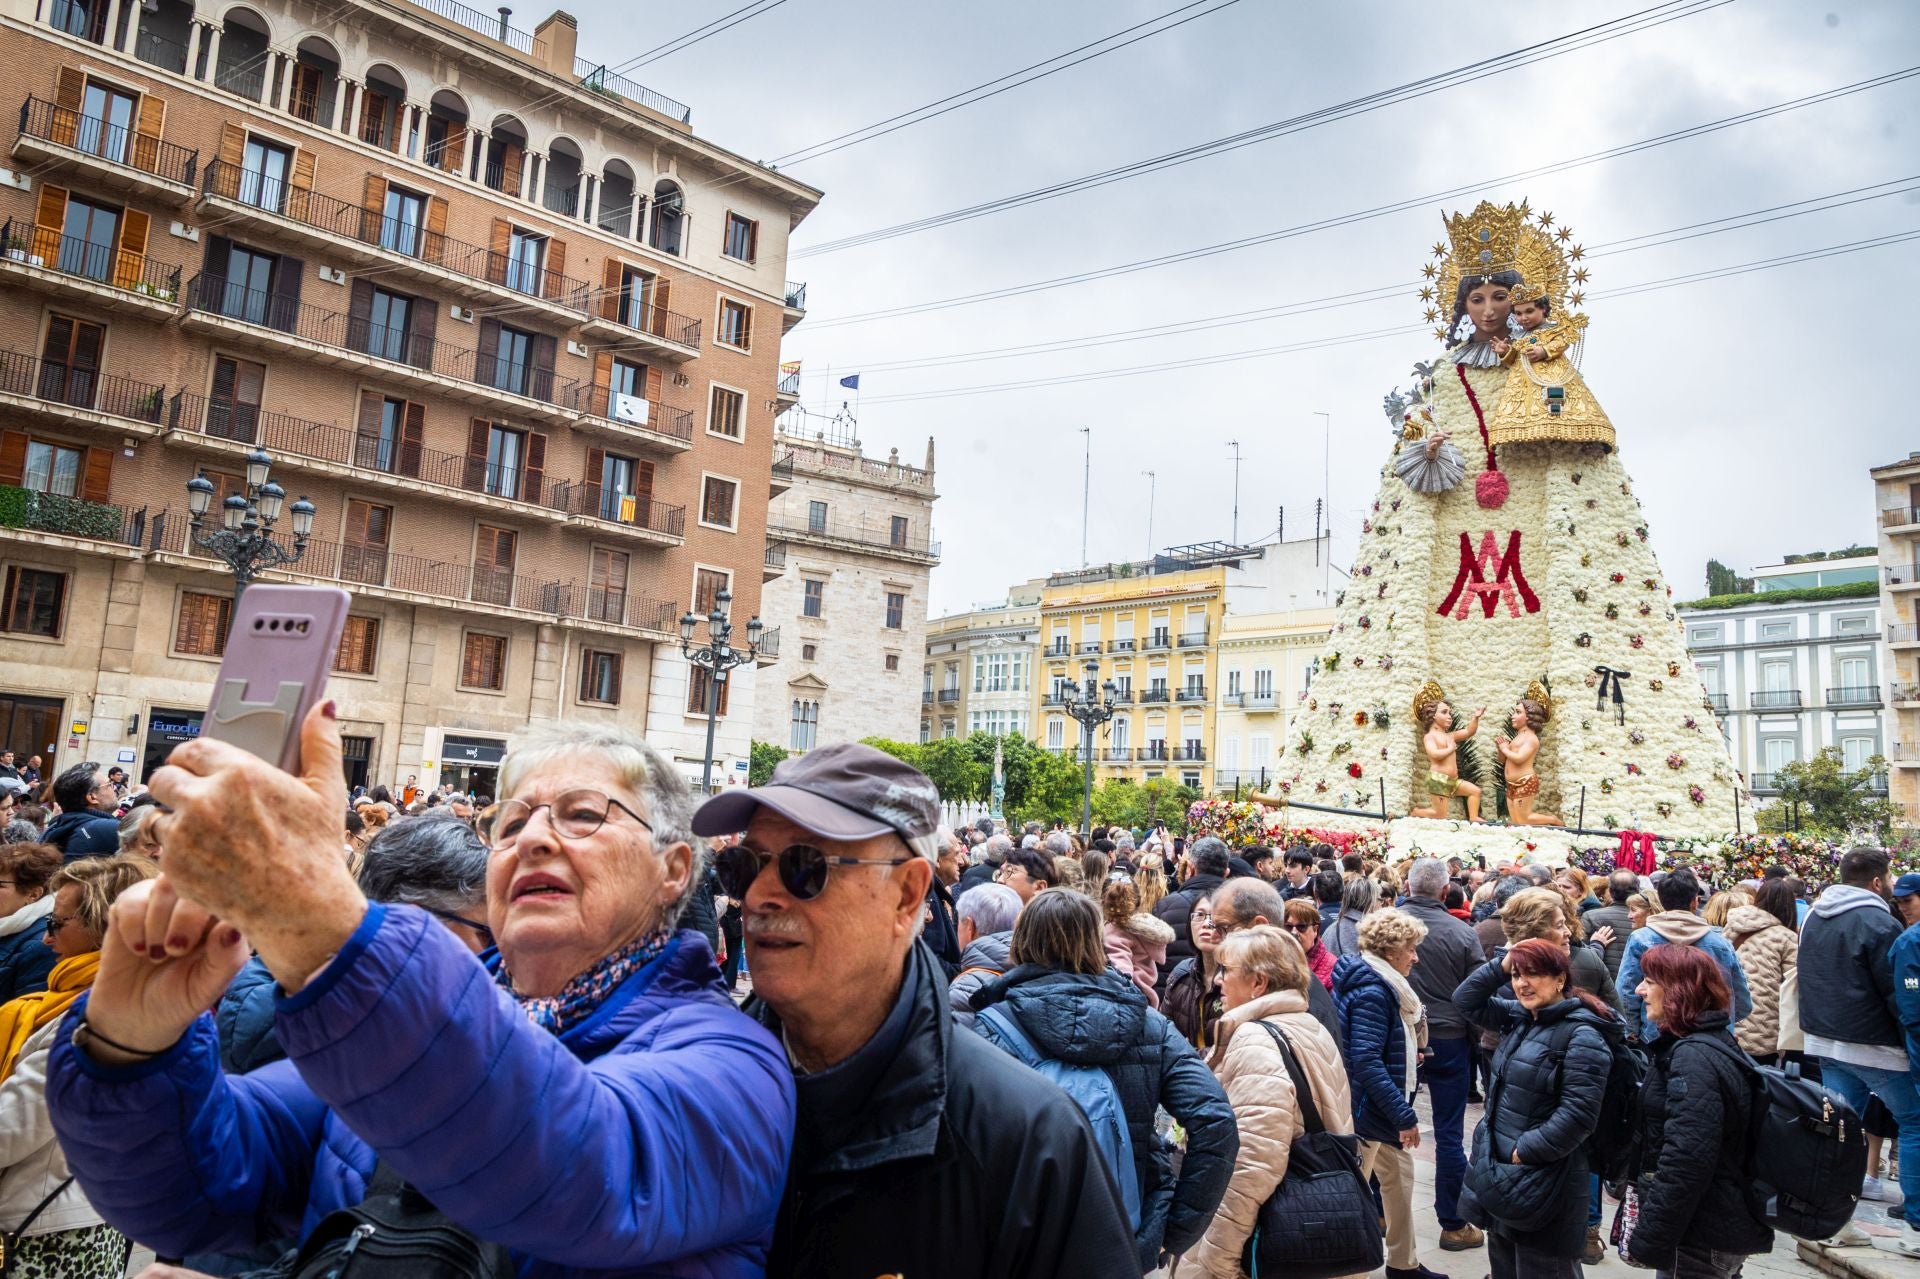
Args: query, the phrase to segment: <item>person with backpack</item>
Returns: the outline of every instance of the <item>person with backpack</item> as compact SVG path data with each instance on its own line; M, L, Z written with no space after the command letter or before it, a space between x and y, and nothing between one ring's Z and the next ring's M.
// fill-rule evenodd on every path
M1733 1279L1748 1256L1772 1250L1773 1231L1753 1214L1747 1194L1754 1095L1749 1066L1729 1028L1733 996L1719 964L1705 951L1677 943L1663 943L1644 952L1638 994L1661 1034L1651 1043L1649 1071L1642 1091L1640 1169L1631 1189L1639 1211L1622 1245L1630 1261L1657 1268L1661 1279Z
M1246 1246L1259 1223L1262 1207L1287 1177L1294 1144L1308 1133L1308 1102L1327 1133L1346 1134L1353 1131L1348 1080L1335 1042L1308 1009L1307 997L1312 976L1299 946L1272 925L1259 925L1231 933L1218 947L1225 1006L1210 1061L1224 1089L1238 1127L1239 1145L1228 1188L1201 1241L1181 1259L1181 1275L1191 1269L1207 1279L1241 1279ZM1309 1097L1301 1097L1287 1064L1287 1053L1308 1085Z
M1133 1222L1140 1275L1159 1269L1199 1240L1227 1188L1239 1142L1234 1116L1220 1083L1169 1020L1151 1008L1134 982L1109 969L1099 908L1084 894L1064 888L1044 890L1030 901L1015 922L1010 957L1014 967L976 992L974 1031L1064 1089L1084 1110ZM1164 1108L1187 1133L1185 1156L1175 1174L1172 1153L1155 1132L1156 1107Z
M1460 1010L1503 1034L1493 1060L1485 1115L1475 1133L1462 1201L1462 1213L1487 1231L1492 1279L1575 1279L1587 1241L1590 1170L1589 1138L1600 1128L1617 1046L1626 1040L1619 1018L1600 998L1573 985L1567 947L1542 937L1519 941L1470 975L1454 994ZM1514 998L1502 998L1496 992L1510 982Z

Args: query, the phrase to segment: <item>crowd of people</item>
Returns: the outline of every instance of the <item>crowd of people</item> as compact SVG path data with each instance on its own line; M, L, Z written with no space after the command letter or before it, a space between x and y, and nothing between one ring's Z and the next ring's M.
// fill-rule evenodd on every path
M1656 875L1419 859L1386 866L1322 845L1275 850L1127 828L947 827L934 785L904 762L860 744L826 746L781 764L767 783L696 801L671 764L619 727L533 727L515 739L492 797L341 784L338 726L324 705L303 726L300 778L213 740L182 745L142 789L89 764L18 791L0 769L0 1222L11 1275L120 1276L135 1242L165 1258L152 1275L319 1274L1128 1276L1260 1274L1295 1172L1345 1150L1369 1227L1354 1273L1433 1277L1416 1242L1430 1219L1442 1251L1481 1250L1496 1279L1559 1279L1606 1255L1611 1201L1622 1254L1666 1279L1725 1279L1775 1240L1748 1194L1756 1100L1749 1063L1791 1063L1844 1098L1875 1135L1864 1193L1907 1223L1898 1249L1920 1257L1920 875L1893 876L1882 850L1848 852L1830 885L1801 884L1784 870L1716 886L1685 867ZM1420 1146L1434 1157L1430 1202L1414 1176ZM1645 1063L1622 1093L1622 1062Z

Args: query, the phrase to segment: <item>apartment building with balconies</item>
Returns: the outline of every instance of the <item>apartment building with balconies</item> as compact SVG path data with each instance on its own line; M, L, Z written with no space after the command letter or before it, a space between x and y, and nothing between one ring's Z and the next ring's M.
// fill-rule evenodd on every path
M1902 808L1907 824L1920 824L1920 451L1871 471L1875 487L1879 580L1879 615L1885 625L1886 669L1891 704L1885 753L1890 765L1889 778L1890 798Z
M1702 686L1705 711L1714 716L1757 803L1767 803L1779 792L1774 777L1788 763L1806 760L1825 748L1838 747L1848 768L1862 769L1873 756L1887 754L1885 694L1888 671L1877 584L1879 571L1873 554L1837 557L1797 557L1752 570L1751 590L1680 605L1675 610ZM1885 790L1885 775L1875 785Z
M1221 674L1214 742L1214 785L1217 790L1261 790L1271 783L1294 716L1303 703L1317 666L1317 656L1331 635L1335 615L1333 609L1309 609L1243 614L1227 611L1220 633L1218 662Z
M1007 600L930 621L927 626L925 661L922 672L920 742L974 734L1033 736L1031 721L1033 694L1039 674L1039 608L1044 579L1035 579L1009 588Z
M705 679L682 660L674 620L729 588L739 617L760 611L783 334L803 317L804 289L784 280L788 235L821 193L694 134L688 109L578 56L574 19L558 11L530 33L449 0L258 0L217 7L176 0L0 0L0 47L21 100L0 175L0 495L1 631L0 742L20 751L151 765L198 728L231 614L232 579L189 536L185 482L204 474L221 499L244 491L250 454L271 454L274 480L318 507L301 560L268 577L342 584L355 602L334 673L356 780L449 780L486 789L509 732L535 719L612 719L638 727L696 778L704 755ZM718 739L722 762L747 756L754 678L739 671Z
M769 509L762 619L783 632L781 652L759 676L762 695L755 715L755 738L801 752L820 744L878 737L911 742L922 719L920 675L925 655L929 578L941 552L932 535L935 448L929 439L923 467L902 462L896 449L885 459L866 456L852 428L792 410L776 424L775 496Z

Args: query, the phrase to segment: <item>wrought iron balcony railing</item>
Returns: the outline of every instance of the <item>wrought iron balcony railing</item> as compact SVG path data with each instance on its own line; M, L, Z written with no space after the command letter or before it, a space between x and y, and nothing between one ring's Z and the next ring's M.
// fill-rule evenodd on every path
M566 407L626 427L682 441L691 441L694 421L692 412L642 400L636 402L646 406L645 422L634 420L635 412L622 417L618 411L621 403L610 388L577 381L569 384L562 399Z
M122 250L109 243L97 243L11 218L0 226L0 254L8 260L147 297L159 303L172 303L179 295L181 269L150 260L146 255Z
M551 485L551 508L573 515L676 537L684 536L685 507L671 506L648 497L622 493L617 490L607 489L599 482L573 482L561 481Z
M70 364L45 360L14 351L0 351L0 392L34 398L52 404L62 405L155 424L160 423L165 405L165 387Z
M143 172L190 187L195 181L199 152L60 105L52 101L28 96L21 105L19 128L21 135L73 148L107 162Z

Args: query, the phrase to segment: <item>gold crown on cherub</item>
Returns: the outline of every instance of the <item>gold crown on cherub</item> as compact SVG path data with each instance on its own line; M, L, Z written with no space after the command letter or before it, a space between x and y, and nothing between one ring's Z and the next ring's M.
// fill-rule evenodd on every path
M1438 705L1445 700L1443 689L1438 682L1430 679L1417 691L1413 699L1412 707L1416 723L1424 730L1431 724Z
M1541 710L1543 724L1551 717L1553 706L1549 691L1542 680L1535 678L1528 686L1521 700L1538 706Z

